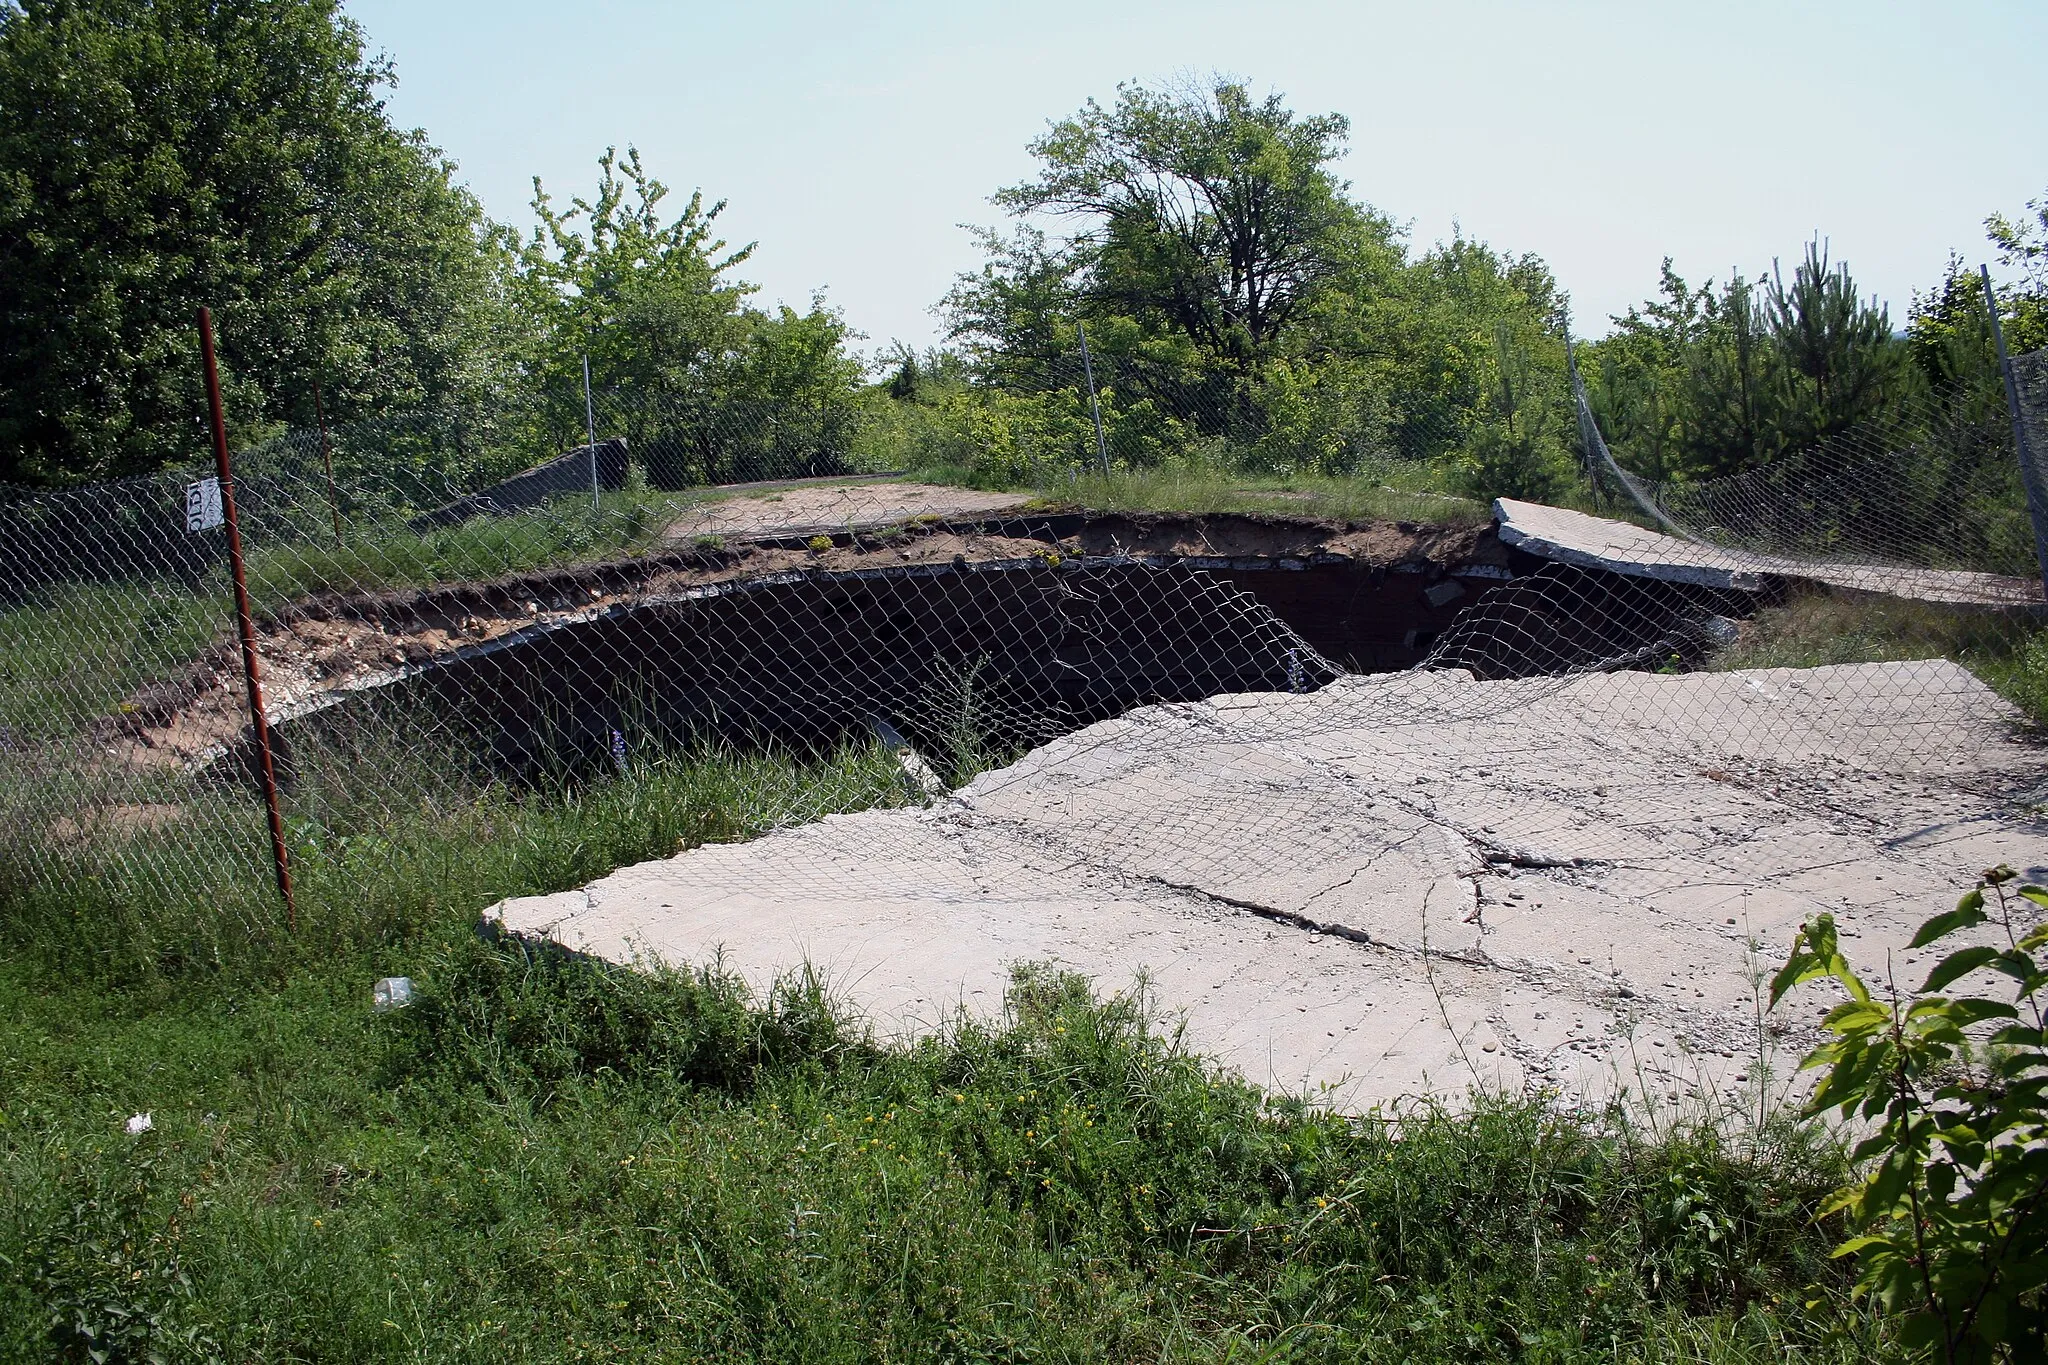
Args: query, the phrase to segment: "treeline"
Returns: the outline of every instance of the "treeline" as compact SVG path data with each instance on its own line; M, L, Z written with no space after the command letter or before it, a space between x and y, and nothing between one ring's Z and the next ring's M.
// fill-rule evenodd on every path
M1444 484L1478 495L1558 496L1577 476L1579 432L1565 380L1568 299L1545 262L1459 235L1423 250L1333 173L1351 130L1341 114L1302 115L1233 81L1122 86L1112 105L1091 103L1032 143L1037 175L994 196L1013 223L980 233L985 260L941 301L948 343L869 367L831 307L762 309L738 274L754 249L718 237L721 203L675 202L633 151L601 157L594 192L559 203L537 182L529 228L493 223L422 134L394 129L380 99L395 77L333 0L0 0L0 482L68 483L149 471L205 453L194 316L202 302L215 309L230 413L244 442L313 421L317 394L331 423L434 412L363 456L441 482L498 474L582 440L582 363L588 355L608 434L625 434L648 476L668 485L901 463L951 466L974 478L1011 483L1094 463L1207 462L1253 473L1353 473L1387 460L1431 462ZM1818 242L1788 269L1694 286L1667 269L1659 293L1577 354L1603 428L1631 466L1657 479L1698 480L1757 466L1940 391L1991 392L1980 285L1957 261L1915 304L1903 334ZM2048 343L2048 200L2019 220L1991 219L1994 246L2021 283L2005 306L2015 350Z
M1924 294L1916 292L1905 330L1896 330L1887 309L1859 295L1846 265L1830 262L1825 244L1814 242L1788 275L1780 265L1755 281L1733 272L1724 282L1691 286L1665 262L1659 296L1617 318L1612 335L1584 350L1591 400L1608 440L1627 453L1636 472L1659 480L1698 481L1758 468L1797 450L1840 440L1852 432L1957 408L1976 415L2005 409L1990 320L1980 276L1952 255L1943 278ZM1991 226L2003 260L2029 268L2027 282L2004 304L2006 341L2016 353L2048 345L2048 291L2039 287L2046 215L2033 230L1994 216Z
M1032 144L1040 174L995 196L1019 221L1011 232L983 231L984 267L961 278L942 304L956 349L951 355L900 358L891 390L923 405L913 439L996 476L1023 477L1030 465L1099 459L1081 354L1084 331L1107 445L1114 459L1136 464L1204 458L1259 472L1346 474L1389 455L1424 461L1464 454L1478 467L1501 467L1537 494L1570 476L1570 422L1562 387L1544 378L1564 371L1565 296L1539 256L1503 252L1463 236L1416 255L1390 217L1356 199L1330 169L1345 147L1350 125L1342 115L1297 116L1277 94L1257 100L1239 83L1123 86L1112 108L1091 103ZM1063 228L1056 242L1040 224Z
M761 310L733 274L752 248L729 249L715 234L720 206L694 196L677 212L635 155L602 157L596 192L558 207L537 182L530 231L493 223L422 134L394 129L380 98L395 76L333 0L0 0L0 483L69 483L139 473L202 457L207 450L195 318L204 303L216 318L227 408L239 442L315 421L317 403L337 425L393 414L433 413L433 421L394 425L378 455L448 481L487 476L582 440L581 362L587 353L601 385L635 394L633 430L675 481L716 479L798 464L844 438L863 378L840 318L828 308Z
M1478 496L1556 497L1576 476L1580 439L1566 379L1567 298L1544 262L1461 237L1415 254L1387 215L1355 199L1331 171L1349 130L1342 115L1296 116L1277 95L1256 101L1241 84L1165 86L1125 85L1111 109L1091 103L1032 144L1040 175L995 197L1023 221L1010 234L984 231L985 267L960 280L944 304L958 353L899 356L890 392L918 400L924 421L906 428L945 458L1016 478L1034 461L1084 463L1098 456L1079 353L1085 329L1108 448L1132 464L1209 457L1248 471L1346 473L1384 459L1441 460L1446 483ZM1692 287L1665 265L1660 296L1614 320L1611 335L1577 352L1600 428L1632 471L1658 480L1697 481L1760 467L1798 450L1922 412L1935 394L1980 416L2001 399L1981 282L1954 257L1941 281L1916 299L1904 334L1816 239L1789 268ZM2048 199L2020 220L1990 219L1991 244L2021 284L2001 305L2015 351L2048 344ZM1067 229L1056 244L1037 226L1049 220Z

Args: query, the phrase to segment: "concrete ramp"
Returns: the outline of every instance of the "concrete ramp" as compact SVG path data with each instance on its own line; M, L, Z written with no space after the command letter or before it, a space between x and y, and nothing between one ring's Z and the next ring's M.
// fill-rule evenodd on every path
M2048 875L2048 839L2030 811L2048 780L2043 751L2013 738L2009 709L1962 668L1942 661L1668 677L1637 673L1479 682L1457 671L1345 677L1312 695L1250 694L1144 709L1063 738L931 807L851 815L625 869L574 892L506 901L491 912L505 927L624 963L651 956L684 965L720 957L758 988L808 962L889 1036L935 1029L960 1009L995 1015L1012 965L1048 961L1091 976L1104 991L1145 985L1198 1049L1261 1083L1358 1107L1424 1093L1459 1096L1472 1084L1553 1088L1594 1099L1625 1089L1665 1102L1739 1098L1774 1045L1788 1074L1806 1038L1759 1033L1755 991L1804 917L1832 910L1860 967L1912 974L1911 931L2002 860Z
M1804 580L1852 590L1942 604L1980 606L2039 606L2044 594L2040 581L1966 571L1827 561L1756 553L1673 536L1581 512L1508 499L1497 499L1493 506L1503 543L1550 561L1658 580L1715 588L1759 591L1782 579Z

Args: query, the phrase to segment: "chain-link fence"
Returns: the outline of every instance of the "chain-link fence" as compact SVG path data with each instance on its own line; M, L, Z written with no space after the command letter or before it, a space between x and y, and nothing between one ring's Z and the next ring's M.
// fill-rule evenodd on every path
M864 409L596 393L588 444L582 398L476 414L425 414L281 433L236 451L234 479L284 826L309 922L345 920L355 885L397 864L431 877L435 842L512 847L538 811L613 800L649 833L581 870L861 809L917 807L915 857L898 828L827 821L822 852L704 866L705 892L833 899L969 851L943 821L1006 828L1084 872L1204 885L1311 923L1346 923L1271 886L1378 859L1426 879L1471 862L1604 870L1610 891L1713 863L1733 878L1826 832L1729 818L1666 848L1633 833L1661 808L1697 805L1699 776L1845 808L1907 772L1962 785L2027 766L1992 740L2047 700L2048 663L2031 633L2041 594L2004 410L1943 400L1728 481L1652 487L1623 472L1580 402L1545 437L1568 461L1574 419L1608 517L1511 499L1492 526L1430 470L1468 455L1473 416L1393 413L1351 393L1245 403L1241 389L1152 380L1111 367L994 384L947 376ZM92 902L125 923L127 950L156 961L212 960L282 933L215 490L200 466L90 488L9 492L0 503L0 863L18 917ZM1107 466L1112 482L1167 468L1336 481L1385 493L1354 523L1236 515L1085 513L1062 500ZM880 478L907 465L975 478L978 488ZM508 871L500 891L544 890Z

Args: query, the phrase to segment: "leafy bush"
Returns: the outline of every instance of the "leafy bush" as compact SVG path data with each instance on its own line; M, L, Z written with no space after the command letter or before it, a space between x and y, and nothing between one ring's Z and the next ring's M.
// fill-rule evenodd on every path
M2048 943L2048 923L2016 927L2015 910L2048 906L2048 889L2029 884L2007 890L2017 874L2005 866L1993 869L1951 911L1925 921L1910 945L1917 949L1988 923L2002 941L1959 948L1943 957L1907 1001L1878 999L1842 956L1831 915L1803 925L1770 993L1774 1007L1796 984L1833 979L1850 997L1827 1014L1823 1025L1832 1036L1803 1063L1824 1073L1808 1107L1869 1126L1852 1157L1866 1166L1822 1208L1845 1215L1853 1234L1834 1253L1858 1260L1856 1289L1899 1317L1899 1337L1921 1357L1955 1363L2041 1359L2048 1329L2042 1289L2048 1281L2048 1050L2041 998L2048 976L2034 955ZM1988 972L2010 979L2012 1000L1940 993L1957 982Z
M193 1323L195 1286L185 1264L184 1231L179 1216L155 1206L158 1154L153 1135L145 1134L135 1148L81 1164L66 1205L46 1231L27 1267L32 1291L41 1314L40 1335L59 1361L148 1362L214 1356L205 1332Z
M1479 426L1471 438L1462 469L1464 490L1472 497L1484 499L1503 497L1539 503L1554 502L1571 483L1570 468L1560 447L1543 434L1496 425Z

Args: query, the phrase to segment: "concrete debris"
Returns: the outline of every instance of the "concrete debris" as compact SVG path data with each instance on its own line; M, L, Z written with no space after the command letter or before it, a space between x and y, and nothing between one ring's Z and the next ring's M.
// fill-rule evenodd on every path
M1543 1089L1594 1102L1625 1093L1648 1103L1737 1104L1762 1077L1789 1078L1819 1012L1815 986L1777 1020L1759 1020L1758 993L1802 919L1831 910L1860 971L1911 973L1924 957L1905 948L1914 929L1999 861L2048 878L2048 833L2018 799L2048 778L2048 752L2014 739L2013 712L1957 664L1935 661L1664 677L1642 673L1479 681L1460 671L1348 676L1310 695L1248 694L1139 710L1056 740L930 807L850 815L624 869L574 892L509 900L489 912L506 928L616 961L725 962L758 988L808 962L890 1037L932 1031L961 1010L994 1017L1014 964L1050 961L1116 991L1140 983L1199 1050L1258 1082L1357 1109L1426 1093L1456 1099L1474 1085Z
M1712 588L1761 591L1775 580L1795 579L1863 592L1955 605L1998 606L2040 605L2043 585L2039 581L1977 572L1816 560L1758 553L1669 535L1576 511L1500 498L1493 504L1502 542L1512 547L1557 563Z

